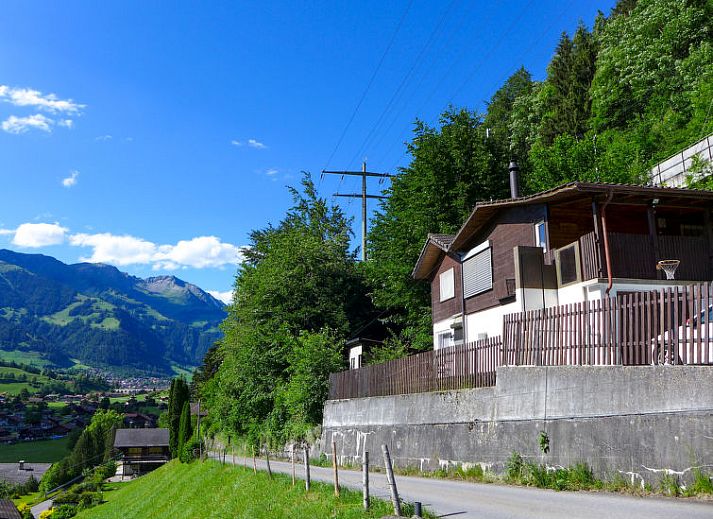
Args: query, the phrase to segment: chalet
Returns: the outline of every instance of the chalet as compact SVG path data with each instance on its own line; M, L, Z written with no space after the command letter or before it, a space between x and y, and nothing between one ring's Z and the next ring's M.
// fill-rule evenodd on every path
M169 430L164 428L144 428L142 429L117 429L113 447L122 453L122 476L140 475L153 470L170 460L169 441Z
M426 241L412 274L415 279L429 281L431 286L434 349L501 335L503 316L507 314L611 297L713 279L713 192L690 189L574 182L529 196L518 197L516 170L511 168L512 199L478 203L455 235L431 234Z

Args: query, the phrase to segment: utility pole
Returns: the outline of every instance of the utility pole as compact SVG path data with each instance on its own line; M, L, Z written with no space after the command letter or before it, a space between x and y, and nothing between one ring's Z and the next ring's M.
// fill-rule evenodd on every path
M331 174L353 176L361 176L362 180L361 185L361 194L343 194L337 193L333 196L351 198L362 198L362 260L366 262L367 256L366 250L367 232L367 199L384 199L387 197L376 195L371 195L367 194L367 177L387 178L391 178L395 175L384 173L367 172L366 167L366 162L362 162L362 171L329 171L323 170L321 174Z

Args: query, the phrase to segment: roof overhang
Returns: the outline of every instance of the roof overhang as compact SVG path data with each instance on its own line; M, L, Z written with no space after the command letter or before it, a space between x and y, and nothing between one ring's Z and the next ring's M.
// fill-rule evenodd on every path
M411 274L414 279L421 280L429 279L434 269L446 254L450 246L453 239L453 235L437 234L429 234L420 254L415 266Z
M604 200L611 196L610 204L649 205L655 202L658 207L710 207L713 203L713 191L691 189L596 183L573 182L532 195L520 198L477 203L471 214L456 234L448 250L455 251L465 246L470 239L485 227L497 213L506 208L540 204L563 204L579 201Z

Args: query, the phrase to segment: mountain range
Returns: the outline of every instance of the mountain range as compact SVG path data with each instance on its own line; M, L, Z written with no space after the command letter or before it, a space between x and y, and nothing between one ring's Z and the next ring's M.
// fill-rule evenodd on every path
M225 305L198 287L172 276L160 276L143 279L125 273L112 266L92 263L66 264L49 256L37 254L24 254L8 250L0 250L0 350L38 352L59 366L78 362L94 367L127 369L149 373L169 374L173 365L187 366L198 365L207 349L222 335L218 326L226 315Z

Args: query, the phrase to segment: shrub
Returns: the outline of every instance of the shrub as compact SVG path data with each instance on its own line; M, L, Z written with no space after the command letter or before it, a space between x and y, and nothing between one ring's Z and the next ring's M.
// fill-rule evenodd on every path
M713 482L710 476L704 473L700 468L693 469L693 482L687 487L686 495L713 494Z
M68 504L64 504L60 506L53 508L53 512L51 516L52 519L69 519L75 516L78 510L76 506Z
M678 479L675 475L669 474L664 475L659 484L660 486L661 492L670 496L679 496L681 491Z
M517 482L521 481L523 474L523 469L524 463L522 458L520 454L516 452L512 452L506 463L505 471L506 481Z

